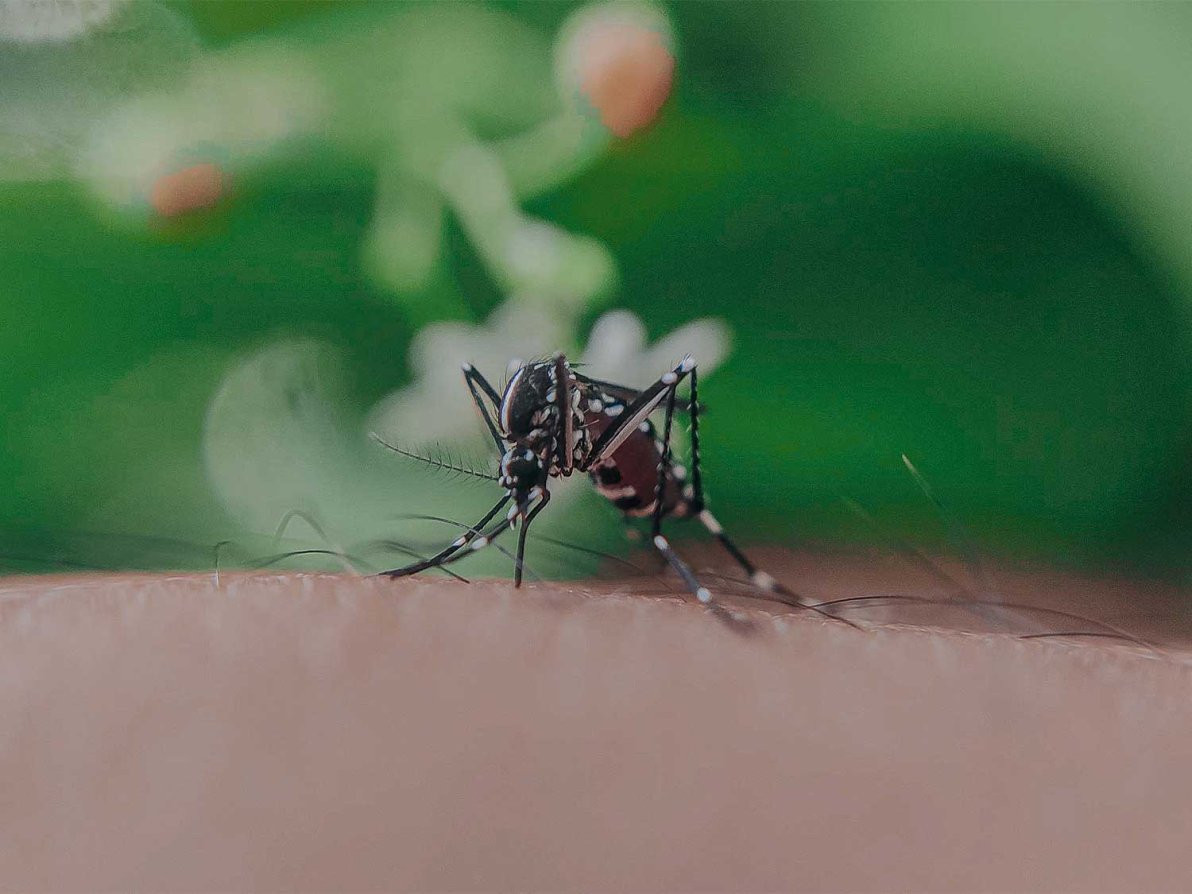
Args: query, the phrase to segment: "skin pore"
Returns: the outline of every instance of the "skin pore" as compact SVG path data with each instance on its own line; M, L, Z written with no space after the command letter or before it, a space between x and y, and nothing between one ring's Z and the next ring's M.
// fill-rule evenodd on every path
M208 575L87 575L4 579L0 586L0 876L8 887L28 889L405 889L546 888L894 890L921 889L1187 890L1186 830L1192 817L1192 779L1186 771L1192 660L1174 632L1155 650L1109 639L1021 639L1009 632L974 632L956 616L870 607L851 611L863 632L799 610L730 597L752 632L722 624L665 577L576 583L473 582L260 572ZM1180 594L1157 587L1045 574L997 575L1007 600L1029 597L1123 622L1150 618L1149 639L1170 628ZM931 590L923 580L870 562L760 551L769 568L821 595Z

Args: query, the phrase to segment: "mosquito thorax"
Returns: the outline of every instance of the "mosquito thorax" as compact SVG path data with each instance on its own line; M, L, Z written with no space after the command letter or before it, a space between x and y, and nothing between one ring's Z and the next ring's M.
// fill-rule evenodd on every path
M559 414L558 359L530 363L521 367L510 380L501 399L497 421L503 437L517 445L511 448L507 456L517 454L520 448L526 448L539 457L550 476L561 473L556 458L558 442L566 428ZM563 362L566 378L566 387L571 395L571 442L568 447L576 460L584 455L589 442L584 417L587 405L586 389L577 379L568 363ZM571 474L568 468L562 474Z
M549 428L554 422L555 408L552 398L555 386L555 366L553 362L533 362L520 368L509 381L502 398L499 414L499 422L503 435L510 440L523 440L531 437L537 430Z

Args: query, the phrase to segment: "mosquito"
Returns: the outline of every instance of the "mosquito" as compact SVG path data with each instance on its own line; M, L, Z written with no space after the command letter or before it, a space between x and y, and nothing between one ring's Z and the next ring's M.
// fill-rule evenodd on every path
M550 501L550 480L586 472L597 490L628 518L650 518L651 542L699 602L724 612L687 562L678 555L663 532L664 519L697 518L747 574L751 583L775 601L820 611L750 562L707 508L700 468L697 367L690 355L644 390L590 378L576 371L561 352L550 359L521 365L500 394L471 364L463 364L463 377L499 456L499 475L489 477L505 489L505 495L476 523L436 555L381 573L396 578L447 565L483 548L512 527L518 529L514 576L515 587L521 584L528 527ZM690 418L690 472L672 457L672 422L677 409ZM660 409L665 411L661 437L650 417ZM374 433L374 439L402 455L420 457L387 443ZM677 389L688 381L691 396L680 399ZM492 522L508 506L504 519Z

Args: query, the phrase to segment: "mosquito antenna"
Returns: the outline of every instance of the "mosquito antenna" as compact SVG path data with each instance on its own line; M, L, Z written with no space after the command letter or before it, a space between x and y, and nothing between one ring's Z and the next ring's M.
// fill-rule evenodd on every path
M440 470L488 481L495 482L499 480L497 476L476 469L459 462L447 461L408 450L389 443L374 431L369 434L371 438L386 448L402 456L422 462Z
M975 544L969 531L938 497L923 475L905 453L900 456L905 466L920 489L933 505L944 522L952 539L960 545L966 565L978 585L987 596L998 596L997 592L992 586Z

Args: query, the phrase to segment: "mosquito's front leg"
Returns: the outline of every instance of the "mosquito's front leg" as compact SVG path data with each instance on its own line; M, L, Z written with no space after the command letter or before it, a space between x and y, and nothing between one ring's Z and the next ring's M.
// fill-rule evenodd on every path
M475 525L451 544L432 557L395 569L380 573L390 577L401 577L411 575L427 569L439 567L450 562L461 549L483 536L480 531L510 500L512 496L506 495Z
M524 565L525 544L529 526L540 511L546 506L550 499L550 493L544 486L541 490L541 499L523 519L519 533L516 553L515 566L514 587L521 587Z
M491 414L499 413L501 398L484 376L469 363L463 363L462 368L466 383L476 406L495 444L498 456L505 452L506 444ZM492 413L484 401L484 397L488 399L492 406Z

